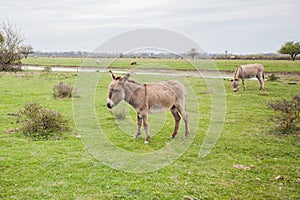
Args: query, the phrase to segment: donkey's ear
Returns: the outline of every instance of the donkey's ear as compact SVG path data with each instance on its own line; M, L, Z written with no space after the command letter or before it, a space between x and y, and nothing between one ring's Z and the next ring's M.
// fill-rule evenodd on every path
M116 76L114 74L110 69L109 71L111 74L112 79L115 80L116 80Z
M123 82L127 80L128 80L129 76L130 78L130 73L128 73L126 74L120 78L120 81Z
M111 74L113 80L117 80L121 78L120 76L115 76L115 75L110 69L109 71Z

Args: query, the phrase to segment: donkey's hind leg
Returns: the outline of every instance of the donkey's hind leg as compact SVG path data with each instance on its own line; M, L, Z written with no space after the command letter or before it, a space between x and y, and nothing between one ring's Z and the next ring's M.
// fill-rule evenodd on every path
M264 88L264 75L263 74L261 75L257 75L256 77L258 80L260 84L260 90L263 90Z
M180 122L181 118L176 108L174 107L172 107L171 110L171 112L173 116L175 121L175 125L174 130L171 136L172 139L175 138L176 134L177 135Z
M143 118L139 116L141 115L137 114L137 122L138 128L137 132L134 136L134 138L136 138L140 137L141 133L142 119Z
M189 134L188 121L188 116L186 111L186 107L184 104L183 106L179 106L178 109L178 111L182 117L184 121L185 125L185 138L187 138Z
M143 122L143 126L146 134L146 138L144 143L147 144L148 144L150 140L150 136L148 124L148 116L149 115L145 114L142 116Z

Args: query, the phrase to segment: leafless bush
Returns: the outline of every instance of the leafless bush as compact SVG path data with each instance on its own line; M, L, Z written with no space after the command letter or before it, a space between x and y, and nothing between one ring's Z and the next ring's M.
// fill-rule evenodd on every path
M112 112L112 113L117 120L125 120L127 116L127 113L125 109L123 108L115 108Z
M278 100L274 102L270 102L269 101L268 106L278 113L271 118L271 121L275 122L277 124L277 128L281 133L285 134L300 130L300 93L297 95L293 96L291 100L284 99Z
M45 66L43 70L43 72L44 72L48 73L52 71L52 70L51 66Z
M62 136L65 132L70 130L68 122L63 116L60 112L45 108L41 104L37 102L29 102L24 105L24 109L19 111L18 116L18 121L21 125L20 129L25 135L30 137L36 140L54 138L58 138Z
M53 87L54 92L54 96L57 98L64 98L68 97L68 98L72 97L72 93L74 88L73 87L72 85L69 85L65 83L61 82L60 82Z
M280 79L280 77L275 75L276 74L272 74L268 77L269 81L278 81L276 80Z

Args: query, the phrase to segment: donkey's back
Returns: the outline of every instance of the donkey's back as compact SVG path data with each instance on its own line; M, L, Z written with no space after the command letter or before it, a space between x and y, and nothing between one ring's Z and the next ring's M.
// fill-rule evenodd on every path
M176 80L166 80L168 81L164 81L160 83L162 84L169 88L175 93L177 98L184 97L186 96L186 89L182 83Z
M149 108L149 112L152 113L162 112L166 110L170 109L173 107L181 107L185 106L185 102L186 90L185 88L179 81L175 80L167 80L169 81L164 81L156 83L151 83L147 84L147 103Z
M264 68L262 64L245 64L247 65L242 65L240 66L242 70L239 74L239 78L250 78L255 77L262 76L264 71Z

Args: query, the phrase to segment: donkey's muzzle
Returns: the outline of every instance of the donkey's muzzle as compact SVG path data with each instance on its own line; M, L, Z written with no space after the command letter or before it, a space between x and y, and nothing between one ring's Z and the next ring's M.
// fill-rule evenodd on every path
M107 106L110 110L113 106L111 103L107 103Z
M114 104L108 97L107 99L107 106L110 110L114 105Z

